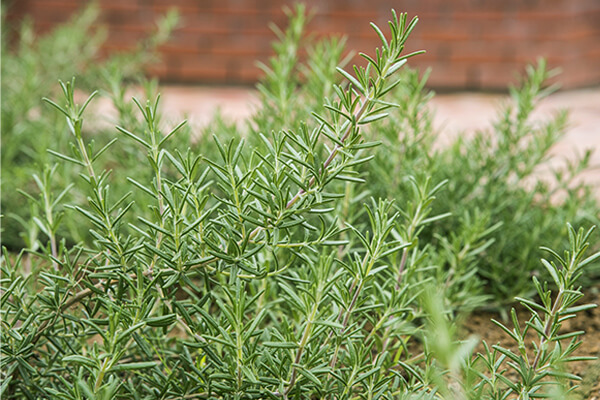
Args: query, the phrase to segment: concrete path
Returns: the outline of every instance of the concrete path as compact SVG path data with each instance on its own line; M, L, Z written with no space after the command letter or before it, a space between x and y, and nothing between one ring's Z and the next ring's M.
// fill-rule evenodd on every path
M162 110L165 115L187 117L191 124L200 127L207 124L216 110L220 109L223 114L234 120L241 120L251 115L258 105L255 90L246 88L216 87L165 86L161 89L162 95ZM592 162L596 168L600 168L600 88L593 88L559 92L552 95L541 102L534 115L535 118L547 118L558 111L565 109L569 110L569 118L570 124L567 135L553 152L558 155L570 157L577 153L581 154L588 148L596 149ZM433 99L430 106L435 112L434 126L443 136L442 141L448 141L458 135L469 135L476 131L489 128L499 108L509 100L507 95L464 92L452 94L437 94Z
M593 88L559 92L543 100L533 116L542 120L563 109L568 109L570 125L566 137L553 150L555 157L553 165L565 157L572 159L590 148L595 150L591 160L592 169L581 176L585 181L597 187L597 192L600 200L600 88ZM172 119L187 118L192 125L198 128L206 125L218 109L228 118L239 121L251 115L258 105L256 98L256 91L248 88L225 87L166 86L161 88L162 97L161 106L164 115L169 115ZM478 130L484 130L489 128L499 108L509 100L507 95L464 92L466 93L437 94L429 105L435 112L434 125L441 136L440 143L447 143L458 135L469 135Z
M600 200L600 88L584 89L558 92L541 101L533 115L535 120L542 120L550 118L559 111L568 109L569 121L566 136L552 150L553 157L551 165L555 166L560 164L564 159L572 160L582 155L589 149L593 151L590 163L590 168L579 177L596 188L597 196ZM489 129L499 109L509 100L508 95L473 93L461 93L436 95L430 104L436 113L434 123L442 136L442 141L451 141L453 137L461 134L468 135L478 130Z

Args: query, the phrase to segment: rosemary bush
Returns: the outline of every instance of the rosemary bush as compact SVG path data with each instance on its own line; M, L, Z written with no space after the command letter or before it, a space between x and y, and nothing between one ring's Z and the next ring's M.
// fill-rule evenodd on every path
M432 125L433 115L427 104L434 94L425 88L430 71L423 74L405 67L398 71L402 84L391 90L386 100L397 105L388 117L363 128L363 135L367 140L381 142L372 161L356 167L355 171L369 182L360 188L350 185L343 190L349 200L358 195L357 200L337 209L352 223L367 222L362 212L361 197L392 198L402 205L412 201L412 179L448 182L432 205L434 214L446 216L423 230L421 238L434 246L427 252L438 280L447 287L446 296L449 307L467 311L483 304L496 308L511 302L515 296L527 296L535 294L530 277L537 275L550 279L537 260L544 255L538 248L542 244L557 248L568 247L565 220L577 225L597 225L600 221L600 208L591 187L577 181L578 174L589 167L589 151L551 171L550 177L539 179L539 172L545 169L552 148L564 136L568 124L567 111L561 111L548 120L536 120L532 115L537 104L557 88L544 85L552 74L543 60L527 68L519 87L510 89L510 99L502 108L488 130L478 132L471 138L458 137L450 146L435 146L437 135ZM326 113L322 99L330 96L334 84L340 84L343 76L324 72L333 70L332 65L345 65L348 61L342 58L344 42L334 38L304 45L309 47L307 62L300 62L296 51L303 45L301 31L305 19L298 18L286 34L279 34L278 55L265 68L266 74L259 88L264 107L254 120L250 138L259 132L282 129L296 129L299 123L311 118L313 112ZM591 267L590 275L597 280L600 275L598 262Z
M101 59L99 53L106 36L105 30L95 25L100 9L91 3L68 22L42 37L35 36L31 20L26 19L21 26L14 29L4 21L4 6L2 12L2 103L1 112L2 134L1 158L2 172L2 244L13 250L25 247L36 249L38 235L45 235L45 240L52 240L33 219L38 212L47 213L47 204L30 203L32 208L22 206L25 198L21 192L34 193L39 190L49 190L58 201L53 207L61 208L61 191L78 179L79 170L66 162L53 166L57 159L47 149L61 153L69 153L70 140L67 131L67 121L42 104L42 97L57 93L56 79L66 80L77 74L81 89L100 88L100 96L108 98L117 111L116 120L107 122L129 125L137 124L137 119L126 93L133 85L144 84L152 91L151 84L144 82L142 67L156 59L155 48L165 41L177 22L177 13L171 12L158 21L156 31L146 39L134 51L113 54ZM143 158L135 148L126 142L101 158L99 168L110 168L113 164L129 170L136 177L136 167ZM95 115L90 118L93 128L86 133L98 146L103 146L113 138L113 127L106 128L107 116ZM87 237L81 221L68 218L56 226L62 236L72 244ZM85 195L74 186L63 194L63 202L85 202ZM118 183L112 186L124 194L129 190ZM37 181L31 177L35 174L39 175ZM42 182L49 187L41 189ZM52 171L52 179L47 175Z
M503 215L513 209L487 209L494 202L475 190L455 218L448 214L457 204L449 199L484 183L464 174L450 175L450 157L462 154L459 147L430 154L431 121L424 107L430 95L422 90L425 80L402 67L413 54L403 54L404 46L418 20L394 12L387 36L373 24L382 46L365 58L366 67L338 68L339 83L330 66L339 63L344 42L333 39L314 44L304 65L297 61L304 15L301 8L292 16L289 30L279 33L278 55L265 65L266 77L259 90L267 107L257 113L242 138L231 124L215 123L219 130L191 145L184 123L162 123L158 97L134 102L141 119L129 113L116 79L113 87L120 116L117 139L95 146L87 131L86 109L97 93L78 105L73 81L61 82L62 98L46 99L46 106L66 121L71 146L50 152L58 162L34 177L39 193L29 195L34 208L30 224L42 234L34 233L28 249L16 254L4 249L1 284L2 345L0 395L10 398L109 399L273 398L526 399L547 396L563 397L577 377L563 370L580 344L581 332L562 332L561 322L594 305L579 305L582 269L597 262L600 253L585 258L591 233L567 227L569 248L562 256L549 249L556 261L541 261L550 282L532 279L540 300L519 299L532 313L524 329L512 311L514 329L497 323L515 342L518 351L490 344L483 355L472 355L474 340L457 340L452 313L481 305L486 294L496 295L507 284L493 281L493 255L499 264L508 244L493 252ZM542 66L532 70L522 89L514 91L520 112L507 111L504 132L532 133L526 122L530 109L525 96L535 97L545 74ZM530 198L529 206L545 207L533 194L515 184L509 172L499 189ZM89 232L79 240L60 232L67 215ZM57 169L67 166L80 175L72 187L59 185ZM104 159L132 155L132 165L122 160L111 174ZM516 157L517 148L498 139L499 151ZM500 156L493 171L502 170L513 163ZM460 162L484 163L485 152ZM65 199L74 193L85 195L64 207ZM524 334L535 330L537 339L530 343ZM453 218L458 227L452 231L446 223ZM518 280L531 280L526 269ZM550 221L565 215L555 210ZM476 146L485 136L463 146Z

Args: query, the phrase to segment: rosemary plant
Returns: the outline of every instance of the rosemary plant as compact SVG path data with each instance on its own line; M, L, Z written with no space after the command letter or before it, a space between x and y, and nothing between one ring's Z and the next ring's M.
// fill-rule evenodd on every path
M67 23L42 36L35 35L31 20L26 19L20 27L14 27L6 20L4 3L2 9L2 104L1 110L2 132L1 160L2 166L2 244L15 252L24 247L34 249L37 245L35 237L43 233L33 219L38 211L22 206L24 199L21 192L35 192L39 185L32 177L47 166L55 171L49 190L56 199L68 185L78 179L78 169L74 164L62 163L52 166L56 159L47 149L66 154L70 151L69 135L57 134L68 130L65 118L42 103L42 97L56 94L56 78L65 80L77 74L80 90L101 89L98 95L110 98L118 111L117 121L128 124L132 128L138 121L124 93L143 81L142 67L156 59L156 48L166 40L178 22L177 13L172 12L159 19L155 31L141 42L139 47L127 52L111 54L100 60L100 48L106 37L106 30L97 24L100 8L92 2L79 12ZM99 161L106 168L117 165L128 169L136 177L135 167L144 159L135 148L126 142L114 148ZM108 116L96 113L88 116L89 126L84 135L102 146L112 140L114 133ZM81 220L67 218L57 225L59 235L73 244L88 237ZM79 203L86 200L76 185L66 192L63 199L54 205L59 212L63 203ZM113 181L112 186L123 194L129 190ZM18 46L12 46L18 38Z
M563 322L577 317L578 313L597 307L597 304L580 304L583 295L577 282L583 274L583 268L600 258L600 251L588 257L584 255L589 246L588 240L594 229L577 231L568 224L569 246L562 256L550 248L542 248L553 256L556 261L542 259L541 263L552 277L552 282L541 282L534 276L533 281L539 300L516 298L531 315L525 323L521 323L514 308L510 312L513 329L501 322L492 320L514 342L510 348L483 342L483 351L473 358L473 351L477 342L476 338L456 342L456 328L445 314L444 305L430 293L424 297L424 304L428 311L430 321L425 331L426 351L435 362L430 370L421 372L423 381L430 375L442 394L441 398L476 399L496 400L503 399L516 399L520 400L541 398L568 399L579 386L572 384L581 381L580 377L569 372L569 362L595 360L596 358L575 353L584 343L581 338L584 332L563 328ZM549 287L553 284L556 288L555 294Z
M571 250L555 264L543 262L559 292L553 300L549 286L534 279L542 304L520 299L534 313L524 330L501 327L524 349L530 346L533 356L496 346L478 358L471 356L471 345L458 345L453 336L452 312L483 301L478 258L494 243L489 236L499 228L493 213L467 214L462 221L471 228L446 236L442 225L452 218L448 210L436 205L446 192L454 190L452 177L443 180L435 169L417 171L418 167L436 164L417 147L430 140L430 122L423 107L429 96L422 91L425 80L403 68L407 60L418 53L403 54L405 44L418 21L394 12L388 35L372 23L381 45L372 55L362 54L366 66L324 74L320 72L342 56L341 42L333 40L314 46L307 65L298 67L297 50L305 18L300 8L281 40L260 91L271 112L259 111L242 138L227 127L184 147L190 132L184 121L175 125L161 118L158 95L132 102L142 117L132 116L124 100L119 69L106 69L111 96L119 112L118 136L95 146L88 133L87 113L96 91L81 106L76 102L75 81L61 82L62 99L45 101L66 123L72 145L68 149L50 152L60 165L70 165L80 176L73 186L57 187L57 167L48 167L34 178L40 195L29 195L33 210L28 249L16 254L5 249L2 260L0 394L6 398L113 399L351 399L427 399L532 397L550 394L545 389L576 378L559 369L577 347L579 332L564 335L558 331L561 322L587 307L574 305L581 295L574 286L584 267L600 257L582 258L590 235L571 231ZM135 168L110 171L103 160L113 154L134 156ZM77 241L61 232L61 225L70 218L85 227L89 235ZM309 90L302 96L324 95L328 97L304 102L295 96L298 73L304 74ZM524 341L527 328L537 331L540 339L532 347ZM521 373L516 381L504 372L509 367ZM83 197L61 206L72 192ZM406 137L398 136L398 124L408 129ZM332 50L330 59L317 54ZM381 190L385 179L390 192Z
M565 391L564 382L571 380L577 381L581 379L567 371L568 362L596 359L595 357L579 356L573 354L583 343L580 338L584 331L564 332L561 328L563 322L576 317L578 313L598 306L594 304L579 304L583 294L577 284L578 279L582 276L584 267L600 257L600 251L585 259L584 254L589 245L588 241L593 229L586 232L582 229L576 231L569 224L568 228L570 247L562 256L548 248L543 248L557 260L553 263L542 258L542 263L552 278L552 283L557 287L554 297L547 282L540 282L537 278L533 278L539 301L522 298L517 299L532 314L522 327L514 309L510 310L514 328L510 329L498 321L493 321L518 344L519 352L498 346L494 346L491 352L487 346L486 354L481 356L489 372L494 374L493 379L484 378L482 385L489 385L490 398L506 398L510 393L514 393L521 399L545 397L544 393L552 393L554 398L563 398L574 388L569 388ZM518 372L519 380L514 383L504 375L505 370L498 371L495 364L504 358L506 359L508 367ZM527 332L533 330L537 339L530 348L528 344ZM499 390L497 382L506 385L506 389ZM530 352L525 351L529 347ZM552 390L548 391L549 385Z

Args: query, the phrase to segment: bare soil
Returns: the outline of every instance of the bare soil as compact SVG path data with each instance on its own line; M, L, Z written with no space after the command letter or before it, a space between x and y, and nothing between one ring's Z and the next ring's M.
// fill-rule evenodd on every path
M478 312L469 316L463 323L461 336L466 337L476 335L490 346L497 344L505 348L509 348L518 353L514 341L490 320L495 319L502 322L511 330L513 326L511 321L502 321L501 316L495 313L487 312ZM575 356L585 356L600 357L600 307L581 312L577 318L565 321L562 328L563 332L586 331L582 338L582 344L576 351ZM600 360L591 361L580 361L569 363L569 371L583 378L575 392L575 398L583 400L600 400ZM600 304L600 285L586 290L582 303L586 304L591 303ZM523 325L530 315L528 310L520 306L515 306L520 321ZM529 340L537 342L537 337L532 334L528 336ZM484 352L481 342L475 352Z

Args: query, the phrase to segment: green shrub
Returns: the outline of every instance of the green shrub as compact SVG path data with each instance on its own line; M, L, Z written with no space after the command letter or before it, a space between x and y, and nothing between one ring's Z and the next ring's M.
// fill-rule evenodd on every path
M537 103L556 89L543 86L551 74L542 59L536 66L528 66L519 88L510 88L510 101L499 112L489 131L478 132L471 138L460 137L448 146L435 146L437 136L432 123L433 115L427 104L434 94L425 88L430 71L423 73L403 67L399 72L401 82L385 99L396 105L393 114L362 129L366 139L383 143L372 154L375 159L354 168L369 184L356 188L352 185L339 189L350 199L356 195L395 199L397 204L403 205L413 201L413 181L449 182L436 196L432 213L447 216L422 230L420 238L433 246L427 255L439 282L445 282L449 307L468 311L484 304L494 308L512 302L515 296L529 296L535 292L530 283L532 276L548 277L537 261L544 255L539 249L541 243L557 249L567 246L565 220L577 225L600 224L600 208L591 187L577 181L577 175L588 167L590 152L553 170L551 176L543 179L539 176L550 156L550 150L565 135L568 124L566 111L559 112L548 121L535 120L532 115ZM310 119L313 112L326 113L322 100L330 97L334 84L341 84L341 74L332 75L333 66L347 63L342 58L344 42L334 38L310 44L306 63L299 62L298 49L301 45L304 18L297 18L286 33L278 35L280 42L275 48L278 55L264 69L266 73L259 87L263 108L256 116L248 140L262 132L281 129L297 130L302 122ZM356 202L340 204L338 210L349 223L365 225L367 221L362 210L362 196ZM596 280L600 275L597 262L589 271Z
M425 88L430 71L420 76L418 71L403 68L399 73L402 83L385 98L397 106L390 116L363 129L366 139L383 143L373 154L373 160L356 168L356 172L369 182L358 190L365 196L392 198L401 206L412 200L412 179L448 182L433 204L434 214L449 215L422 231L421 238L435 247L429 254L440 282L447 282L450 291L447 296L453 308L473 309L484 302L493 307L512 302L513 297L532 295L531 277L540 274L548 279L545 270L539 268L540 244L559 248L567 246L565 220L580 225L599 224L600 208L591 187L577 181L577 175L588 167L590 152L552 171L551 178L540 179L539 174L550 157L550 150L564 136L568 124L566 111L560 112L548 121L539 121L531 117L537 103L556 89L543 86L550 75L543 60L535 66L529 66L519 88L510 88L511 99L498 114L489 131L477 132L473 138L458 137L450 146L434 146L437 138L428 104L434 94ZM341 59L343 42L335 39L321 41L314 46L305 65L300 63L296 54L301 36L299 27L295 25L286 36L281 35L280 55L272 61L259 88L264 107L255 120L254 133L280 129L297 129L298 124L311 118L312 112L324 112L322 100L330 94L326 90L341 82L342 76L323 73L333 65L346 63ZM367 222L361 215L362 202L358 201L344 209L344 217ZM600 276L597 264L592 275ZM349 184L349 194L356 190Z
M513 90L517 112L507 110L494 140L483 135L433 153L431 119L425 106L431 95L423 89L426 79L402 66L413 54L403 55L404 45L417 21L394 13L388 38L373 24L383 45L352 73L338 69L342 82L329 70L341 60L343 42L332 38L311 46L306 63L299 62L298 49L305 17L301 8L291 18L289 31L281 33L276 56L269 61L259 93L266 107L256 113L242 137L235 126L216 120L214 135L202 134L193 145L184 124L161 123L157 97L147 102L134 101L142 118L138 119L124 103L120 80L112 80L114 99L120 114L116 140L100 140L99 132L88 132L84 112L95 93L81 106L76 103L74 81L61 82L62 98L45 101L63 126L49 125L58 137L68 130L70 146L51 151L59 166L49 166L34 178L40 194L30 195L33 206L29 229L29 249L14 254L4 249L1 284L2 344L0 395L10 398L111 399L251 398L524 399L546 396L564 398L569 382L579 379L563 370L581 341L581 332L560 332L561 323L592 306L577 303L583 295L576 285L583 270L598 261L600 253L584 258L591 232L562 227L565 216L580 222L575 205L556 206L550 202L551 189L538 185L532 191L520 184L543 158L561 126L555 122L537 131L526 121L546 73L543 65L531 70L521 89ZM524 328L512 311L514 329L498 324L515 342L518 351L487 343L485 354L473 356L474 341L456 338L453 314L489 303L502 304L507 293L530 293L533 288L540 300L518 299L532 313ZM495 277L513 247L535 246L538 238L561 244L556 235L564 231L569 240L564 256L546 248L555 261L530 262L535 253L530 247L509 259L522 261L512 289ZM68 219L88 235L65 235L60 227ZM532 287L524 284L541 265L549 283L534 276ZM80 175L71 188L60 179ZM533 344L524 339L527 330L536 332ZM540 229L539 236L525 234L528 229ZM568 186L569 177L559 181L559 189ZM587 210L597 211L587 195ZM542 225L527 229L530 219Z
M31 219L39 210L21 206L26 199L19 191L31 193L40 189L32 176L48 165L54 170L52 182L46 182L57 189L52 192L57 195L67 186L78 179L79 170L65 163L52 167L57 160L48 150L68 154L70 144L66 119L43 105L42 97L56 94L56 81L76 76L82 88L99 88L101 96L109 99L118 111L116 123L127 123L130 127L137 122L132 108L125 96L126 91L136 84L144 83L142 67L155 59L155 48L166 40L177 21L177 13L171 12L158 22L156 32L145 40L134 51L114 54L101 59L99 52L106 35L103 29L94 25L100 10L92 3L70 20L45 36L35 37L31 20L26 20L18 29L18 47L11 44L17 32L10 31L11 26L3 21L2 48L2 104L1 111L2 133L1 159L2 173L2 244L14 250L24 247L35 249L38 235L43 234L38 224L31 224ZM130 169L135 177L135 166L143 159L134 147L125 143L100 159L102 169L116 165ZM107 117L99 115L90 122L94 127L86 132L97 146L103 146L114 137L113 128L105 129ZM85 238L87 229L82 229L81 221L68 219L61 224L61 236L73 243ZM74 186L66 195L66 200L80 204L86 198Z

